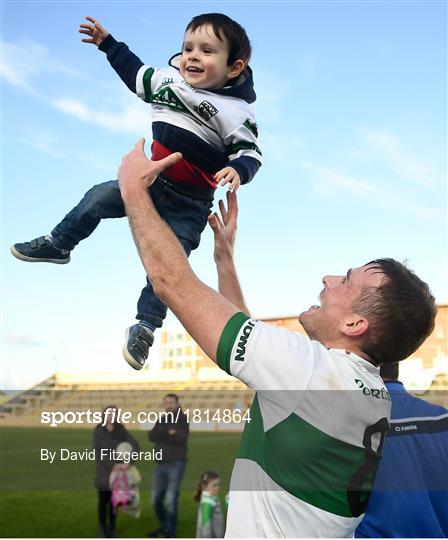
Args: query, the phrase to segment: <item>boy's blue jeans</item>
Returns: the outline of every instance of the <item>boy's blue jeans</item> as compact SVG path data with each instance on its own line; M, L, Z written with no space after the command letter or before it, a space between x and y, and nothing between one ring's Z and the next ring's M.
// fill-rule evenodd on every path
M89 236L95 229L103 218L121 218L125 216L125 210L117 180L94 185L84 196L77 206L70 211L51 233L55 247L60 249L73 250L78 243ZM154 204L161 217L167 222L178 238L184 248L187 255L199 245L201 234L206 225L212 204L212 200L201 200L184 195L175 190L172 185L160 176L149 189ZM137 319L146 321L157 327L161 327L167 311L166 307L155 295L151 284L147 278L147 283L142 291L137 304Z

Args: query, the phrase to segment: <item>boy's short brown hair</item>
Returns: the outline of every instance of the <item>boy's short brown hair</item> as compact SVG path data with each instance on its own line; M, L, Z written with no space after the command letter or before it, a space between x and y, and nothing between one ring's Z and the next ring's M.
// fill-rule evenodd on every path
M246 66L250 59L252 51L250 41L244 28L238 23L226 15L219 13L209 13L195 16L187 26L186 31L193 32L202 26L208 24L212 26L213 31L217 38L223 41L223 36L227 39L229 46L229 56L227 62L228 66L232 64L237 60L241 58Z

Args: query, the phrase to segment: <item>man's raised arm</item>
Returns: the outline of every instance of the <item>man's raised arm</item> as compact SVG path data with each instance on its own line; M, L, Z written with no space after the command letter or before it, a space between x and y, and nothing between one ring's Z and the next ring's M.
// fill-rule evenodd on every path
M214 257L217 268L219 292L228 300L240 309L243 313L250 314L244 299L243 293L240 286L234 262L234 246L236 238L238 209L236 191L227 191L227 209L223 201L219 199L219 206L221 217L216 213L210 215L208 220L214 234Z
M122 196L133 235L140 257L157 296L170 308L193 338L212 360L216 361L218 343L224 328L231 317L241 310L237 307L199 280L192 270L184 251L178 240L167 224L162 220L148 195L147 189L161 172L181 159L181 154L175 153L160 161L149 161L144 152L144 139L140 139L131 153L123 158L118 174Z

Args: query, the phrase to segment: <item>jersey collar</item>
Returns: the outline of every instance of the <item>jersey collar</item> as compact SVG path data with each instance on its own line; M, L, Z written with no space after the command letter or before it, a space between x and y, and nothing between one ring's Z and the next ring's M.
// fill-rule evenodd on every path
M335 352L336 352L347 359L355 362L362 365L365 369L371 373L378 375L380 370L379 366L376 366L367 360L363 358L355 353L347 351L344 349L328 349Z

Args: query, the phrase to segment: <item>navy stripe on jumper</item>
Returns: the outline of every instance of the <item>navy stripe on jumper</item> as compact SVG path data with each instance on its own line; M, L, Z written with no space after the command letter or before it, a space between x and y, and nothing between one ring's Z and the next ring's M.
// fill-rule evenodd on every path
M196 135L187 130L159 121L152 124L153 132L153 138L170 150L174 152L181 152L184 159L190 162L209 173L214 173L226 166L228 163L228 159L225 153L218 150Z

